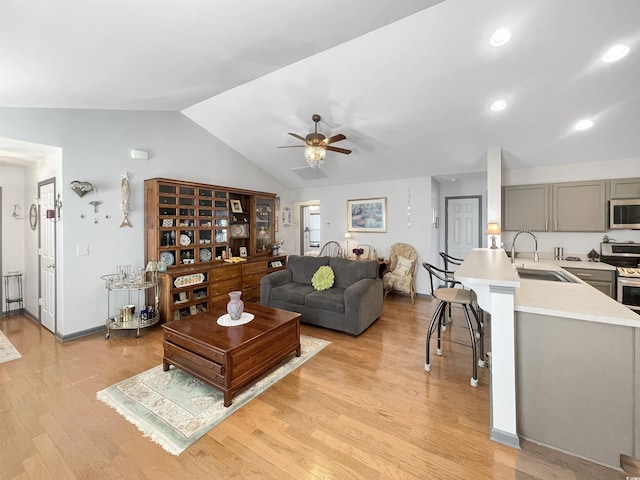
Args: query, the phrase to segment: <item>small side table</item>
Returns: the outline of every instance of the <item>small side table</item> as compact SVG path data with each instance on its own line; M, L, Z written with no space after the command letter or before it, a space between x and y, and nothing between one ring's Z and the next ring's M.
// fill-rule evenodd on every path
M5 315L10 316L11 314L11 304L18 303L20 308L20 314L24 314L23 299L22 274L18 272L10 272L4 275L3 274L4 282L5 308ZM12 283L15 284L15 290L13 293L11 287Z
M378 268L378 275L381 280L386 272L387 274L388 266L389 266L388 259L382 259L378 258L377 260L379 265Z

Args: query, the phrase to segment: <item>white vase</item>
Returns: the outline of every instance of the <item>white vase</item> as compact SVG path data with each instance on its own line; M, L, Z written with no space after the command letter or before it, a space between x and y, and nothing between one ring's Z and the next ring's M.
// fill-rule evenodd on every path
M230 298L230 300L227 305L227 311L231 320L239 320L242 316L244 304L240 298L243 292L240 291L233 291L228 294Z

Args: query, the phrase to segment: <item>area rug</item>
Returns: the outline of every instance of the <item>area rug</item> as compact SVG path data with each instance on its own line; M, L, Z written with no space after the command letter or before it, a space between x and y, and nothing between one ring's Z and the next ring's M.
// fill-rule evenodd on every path
M8 362L8 361L16 359L21 358L21 355L6 337L2 331L0 331L0 363Z
M233 397L231 406L224 407L222 393L177 368L171 367L169 371L163 373L162 364L158 366L97 392L97 398L116 410L143 433L171 454L178 455L215 426L245 404L308 360L330 343L317 338L301 335L301 357L293 357L252 386Z

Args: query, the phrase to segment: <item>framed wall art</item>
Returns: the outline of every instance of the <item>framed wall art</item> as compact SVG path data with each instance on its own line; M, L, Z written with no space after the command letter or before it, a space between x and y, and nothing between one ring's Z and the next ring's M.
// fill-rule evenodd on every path
M287 207L283 207L282 210L282 225L285 226L290 226L292 221L292 212L291 208Z
M386 218L387 212L386 203L387 197L347 200L347 230L355 232L386 232L387 226Z
M240 200L231 199L230 201L230 205L232 213L243 213L242 205L241 204Z

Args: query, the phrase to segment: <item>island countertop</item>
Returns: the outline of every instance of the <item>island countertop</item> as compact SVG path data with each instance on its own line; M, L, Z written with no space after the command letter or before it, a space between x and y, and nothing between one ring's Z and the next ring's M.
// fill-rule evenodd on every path
M618 302L592 287L561 267L594 268L605 270L611 270L616 268L605 264L590 262L575 262L544 260L537 262L527 259L516 258L516 265L532 269L563 271L574 278L577 283L569 283L519 278L504 250L474 249L455 273L455 278L466 284L511 286L516 288L515 305L515 312L525 312L640 328L640 316Z

